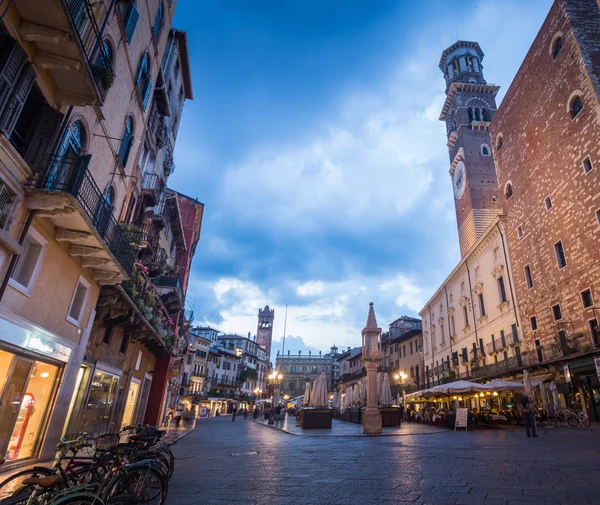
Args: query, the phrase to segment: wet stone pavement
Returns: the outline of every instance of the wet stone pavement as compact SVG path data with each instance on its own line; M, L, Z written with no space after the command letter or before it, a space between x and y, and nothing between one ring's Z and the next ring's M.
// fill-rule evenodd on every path
M338 504L525 505L548 504L575 505L600 505L600 431L571 428L540 429L538 438L526 438L522 429L464 432L430 430L421 432L417 427L400 436L370 437L351 437L297 436L240 418L233 422L229 416L198 421L196 429L173 446L176 459L176 471L170 483L166 505L250 504L273 505L316 504Z

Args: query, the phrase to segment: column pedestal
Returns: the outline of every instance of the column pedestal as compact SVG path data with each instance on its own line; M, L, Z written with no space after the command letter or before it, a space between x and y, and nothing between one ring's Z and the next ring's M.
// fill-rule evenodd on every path
M381 415L377 406L377 368L378 362L373 360L365 361L365 366L367 373L367 406L363 418L363 432L366 434L380 434L382 431L382 422Z

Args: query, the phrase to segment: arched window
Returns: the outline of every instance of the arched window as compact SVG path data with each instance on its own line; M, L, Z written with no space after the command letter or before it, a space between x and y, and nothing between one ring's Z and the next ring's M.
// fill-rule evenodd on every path
M575 95L571 100L569 109L571 114L572 118L575 118L583 108L583 104L581 99L579 95Z
M125 167L127 163L130 152L133 142L134 137L133 132L134 125L133 124L133 118L130 116L128 116L125 123L125 127L119 148L118 155L119 158L123 167Z
M86 133L84 128L80 121L74 121L72 128L71 133L68 140L68 147L71 151L74 156L81 156L83 149L86 139Z
M490 150L488 145L486 144L482 144L481 147L481 154L484 156L490 156Z
M512 185L509 181L505 186L505 196L507 200L510 199L513 193Z
M474 107L469 107L468 110L469 120L470 122L475 120L475 112L473 108Z
M562 37L558 36L554 41L552 47L552 54L553 58L557 57L561 51L563 47L563 41Z
M502 148L503 144L503 140L502 135L498 135L497 138L496 143L496 147L498 151Z
M150 62L149 55L147 51L145 51L141 58L136 79L136 83L139 89L142 99L144 111L146 109L148 102L152 89L152 81L150 71Z

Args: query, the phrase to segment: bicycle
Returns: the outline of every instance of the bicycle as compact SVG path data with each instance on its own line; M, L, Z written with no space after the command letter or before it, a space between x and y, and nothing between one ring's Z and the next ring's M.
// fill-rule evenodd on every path
M569 409L564 409L562 412L562 416L566 419L569 426L574 427L580 427L582 426L588 427L592 426L586 413L581 412L577 412Z
M168 490L167 471L163 464L155 460L141 460L131 464L124 458L125 448L117 446L107 449L96 450L93 456L85 458L76 458L81 449L94 446L83 441L84 436L72 441L61 440L57 445L60 455L56 463L52 468L38 467L20 472L10 477L0 484L0 505L20 505L45 504L47 495L52 494L62 503L74 504L75 496L81 497L82 503L93 496L96 501L91 503L112 504L148 504L163 505ZM68 461L65 467L63 461ZM91 494L90 489L96 490Z

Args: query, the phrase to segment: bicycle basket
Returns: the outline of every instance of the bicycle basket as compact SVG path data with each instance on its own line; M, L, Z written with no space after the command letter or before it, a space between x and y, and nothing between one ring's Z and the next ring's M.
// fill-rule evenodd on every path
M114 434L107 434L101 435L96 438L96 450L109 450L113 448L120 442L120 438L118 434Z

